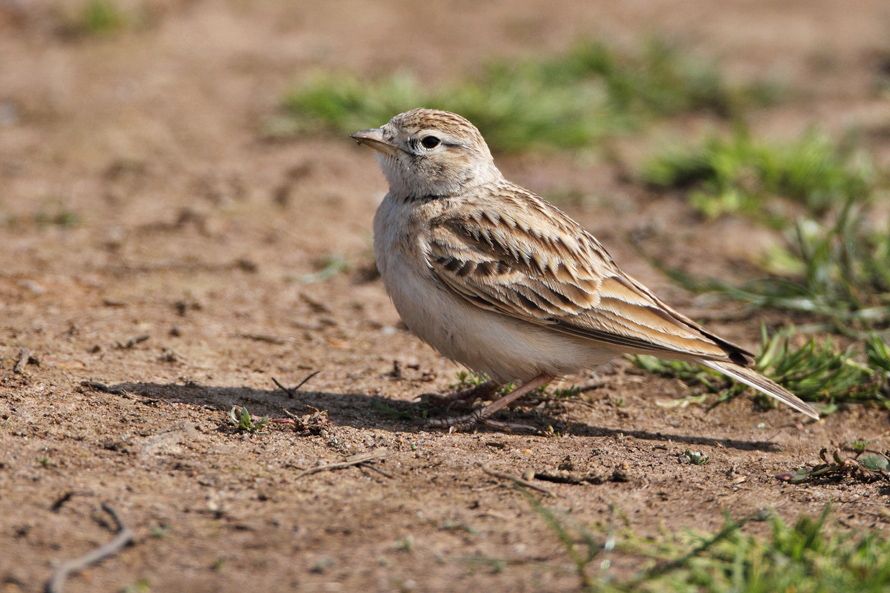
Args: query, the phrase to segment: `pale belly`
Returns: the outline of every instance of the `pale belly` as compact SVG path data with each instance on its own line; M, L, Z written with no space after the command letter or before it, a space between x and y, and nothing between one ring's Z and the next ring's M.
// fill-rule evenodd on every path
M543 373L560 376L601 365L618 355L615 351L598 348L595 343L543 328L478 308L437 283L431 274L390 248L381 253L385 246L376 241L378 261L386 288L403 321L412 332L445 356L479 372L483 372L500 382L525 381Z

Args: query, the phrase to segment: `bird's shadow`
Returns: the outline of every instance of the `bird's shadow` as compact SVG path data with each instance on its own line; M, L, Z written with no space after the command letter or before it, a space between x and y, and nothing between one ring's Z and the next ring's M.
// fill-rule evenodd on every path
M128 393L151 399L199 405L226 411L237 405L248 407L253 414L280 416L287 410L293 413L306 413L314 409L326 411L332 424L360 429L379 429L395 432L439 431L426 425L425 419L428 413L438 416L448 414L443 410L431 409L423 402L401 400L379 395L310 391L286 392L280 389L268 390L245 387L221 387L196 384L120 383L102 389L114 393ZM613 437L620 434L643 440L681 443L690 445L719 446L741 450L766 451L778 451L779 447L774 443L763 441L752 441L626 429L599 427L547 417L536 412L534 416L521 418L524 423L530 418L534 424L560 426L564 433L580 436L601 437ZM486 427L479 430L492 430Z

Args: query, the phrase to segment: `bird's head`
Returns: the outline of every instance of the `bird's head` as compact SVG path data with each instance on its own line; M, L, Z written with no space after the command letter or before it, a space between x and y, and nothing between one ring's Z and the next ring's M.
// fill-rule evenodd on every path
M499 180L501 176L493 161L490 151L478 129L466 119L454 113L429 109L414 109L395 116L383 126L357 132L351 135L359 144L367 145L377 151L378 160L393 192L409 197L441 197L457 195L470 188Z

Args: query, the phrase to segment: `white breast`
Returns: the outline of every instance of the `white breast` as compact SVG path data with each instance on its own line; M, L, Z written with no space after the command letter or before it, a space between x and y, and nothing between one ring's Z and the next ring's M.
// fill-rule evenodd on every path
M603 364L615 356L616 352L599 348L592 342L560 333L479 308L453 293L434 277L422 254L423 240L422 226L412 219L411 205L387 195L377 212L374 223L374 246L377 263L387 290L403 321L410 330L445 356L477 371L486 373L499 382L524 381L543 373L559 376Z

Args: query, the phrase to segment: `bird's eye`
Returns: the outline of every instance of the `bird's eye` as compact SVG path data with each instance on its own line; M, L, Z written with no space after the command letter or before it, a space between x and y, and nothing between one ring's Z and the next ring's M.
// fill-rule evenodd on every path
M434 148L440 144L440 139L436 137L431 135L427 135L421 139L421 143L425 148L430 149Z

